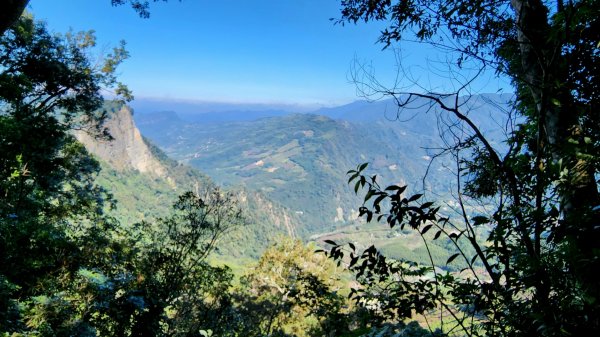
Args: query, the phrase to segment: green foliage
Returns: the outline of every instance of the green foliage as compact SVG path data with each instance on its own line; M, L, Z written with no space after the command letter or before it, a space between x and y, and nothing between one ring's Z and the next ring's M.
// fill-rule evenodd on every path
M335 264L319 254L315 254L313 247L303 245L300 241L289 238L279 238L278 243L267 249L256 265L248 270L241 280L241 290L236 294L238 305L242 317L241 336L294 336L339 335L348 331L350 322L348 311L342 308L346 303L339 292L343 285L337 277Z
M233 226L242 224L243 219L230 195L224 193L215 187L206 191L201 198L190 191L182 195L174 205L174 212L169 218L159 219L154 223L143 222L134 226L123 238L123 244L129 248L121 265L113 265L106 273L119 286L112 289L113 304L106 307L99 307L94 323L101 335L120 335L128 331L131 335L138 336L170 334L192 336L201 328L209 328L219 332L220 323L218 314L227 303L227 290L233 277L228 267L212 267L205 260L212 250L217 239Z
M62 36L49 35L44 25L26 16L0 38L0 207L0 278L2 282L1 302L6 304L0 308L0 330L9 332L36 331L43 333L69 334L81 328L76 319L79 314L70 307L69 282L76 271L84 265L93 266L97 263L91 253L105 249L108 241L108 233L115 225L103 214L110 200L105 190L95 184L94 178L99 169L98 163L89 157L86 150L68 134L68 130L79 127L84 121L94 127L89 131L100 137L105 136L101 125L107 113L98 110L103 102L99 92L102 87L115 85L114 68L105 71L92 67L86 55L94 40L92 33ZM124 57L120 57L114 62L115 67ZM40 318L46 312L48 320Z
M96 65L86 56L95 45L95 38L92 32L70 33L63 36L53 36L47 32L44 24L35 21L24 15L16 26L3 35L0 45L0 63L3 68L0 78L0 96L4 103L2 110L20 118L32 117L37 114L41 116L60 116L60 122L70 127L81 126L87 123L95 128L95 132L101 131L102 121L107 117L105 111L100 110L103 100L99 89L109 89L119 86L114 74L117 65L128 56L122 45ZM130 93L121 86L124 100L131 99Z
M388 323L384 324L380 327L376 328L372 328L368 334L362 335L365 337L426 337L441 336L441 334L438 330L432 333L428 330L421 327L416 321L413 321L407 324L401 322L396 324L392 324Z
M470 85L467 80L454 94L399 92L394 88L377 90L371 93L393 95L401 109L416 99L426 99L439 108L438 115L444 126L441 136L447 143L441 154L450 154L456 164L456 215L453 220L421 195L404 196L405 186L380 187L374 178L365 174L366 164L348 173L356 191L363 188L367 191L360 213L368 221L383 221L389 225L411 228L428 243L444 237L454 244L455 253L448 256L447 264L462 260L466 268L460 273L442 273L437 270L438 263L432 257L428 266L386 259L373 247L359 254L350 246L350 266L364 286L355 292L357 301L370 300L375 314L398 319L435 311L450 317L450 326L442 325L445 333L457 332L470 336L577 335L600 331L597 279L591 274L600 264L599 247L598 143L597 85L597 76L590 71L598 61L598 45L588 37L599 20L589 14L599 10L596 0L553 4L539 1L471 2L343 1L342 21L389 20L389 27L383 31L380 40L388 46L409 35L456 53L459 68L467 61L482 69L489 67L511 78L516 90L515 104L509 114L514 116L506 137L507 149L499 152L469 115L469 106L462 103L458 95ZM348 253L342 245L333 244L328 255L341 261ZM468 205L476 205L475 212L469 211ZM426 232L436 233L429 239ZM472 247L471 254L463 248Z

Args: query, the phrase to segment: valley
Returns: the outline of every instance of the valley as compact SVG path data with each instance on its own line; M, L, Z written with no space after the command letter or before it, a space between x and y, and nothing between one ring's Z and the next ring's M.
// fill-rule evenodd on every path
M407 183L419 190L419 181L429 163L425 150L420 147L431 143L433 137L387 126L384 122L365 123L361 125L344 120L335 120L326 116L311 114L289 114L285 116L263 118L250 121L219 123L189 123L180 119L174 114L136 114L136 120L142 133L174 159L198 169L225 186L241 184L252 190L259 191L282 204L299 216L308 233L324 231L355 222L361 200L346 183L346 172L362 162L371 162L372 171L380 176L382 183ZM438 174L432 183L444 181Z
M598 1L551 2L518 0L506 2L353 0L331 1L195 1L141 0L73 1L10 0L3 3L0 18L0 336L231 337L389 337L586 336L600 333L600 288L596 285L600 258L600 143L599 84Z
M116 207L110 212L121 223L127 226L144 221L152 221L172 212L171 205L178 196L187 191L199 192L215 185L211 178L198 170L170 159L165 153L142 136L136 126L130 108L112 103L105 105L112 115L106 125L113 139L109 141L98 141L82 131L76 133L77 137L100 162L102 167L96 182L110 190ZM303 233L298 216L259 191L250 190L241 185L231 189L237 196L237 201L244 210L247 223L226 235L218 246L217 253L222 256L227 256L241 261L258 258L266 248L280 236L288 236L295 237Z
M294 223L292 233L307 241L314 240L321 242L332 235L341 242L353 242L364 249L373 243L391 257L426 262L427 258L419 238L391 230L382 225L365 225L363 220L358 218L358 209L362 203L363 194L357 195L347 181L346 172L361 163L369 162L369 172L378 176L377 180L382 186L392 184L408 185L407 193L423 193L442 207L442 211L452 215L457 210L452 193L455 180L450 156L442 156L432 159L443 144L438 132L439 113L418 102L398 116L392 116L394 106L392 101L370 102L359 101L345 106L320 109L311 113L278 112L271 116L269 111L247 111L243 118L234 119L240 112L229 114L225 111L201 114L193 119L189 113L183 119L175 112L140 111L134 115L136 123L143 135L170 157L182 164L188 165L204 173L217 183L230 189L250 191L281 207L278 214L271 209L266 210L272 227L278 218ZM498 121L493 119L493 112L510 97L495 95L471 98L472 116L485 130L496 130ZM434 246L435 254L440 259L447 254L448 247L443 243ZM265 214L259 205L254 205L253 214ZM269 234L255 234L266 240ZM261 232L268 229L257 227L254 231ZM220 114L222 121L215 121Z

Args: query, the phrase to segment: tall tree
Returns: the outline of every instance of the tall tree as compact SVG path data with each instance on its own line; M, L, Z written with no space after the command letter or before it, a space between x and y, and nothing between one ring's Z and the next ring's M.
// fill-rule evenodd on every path
M195 193L187 192L181 195L173 205L173 213L167 217L129 226L122 226L118 236L114 236L107 263L80 271L80 282L73 282L77 296L89 300L82 319L98 334L104 336L201 336L201 330L210 330L220 334L232 330L232 308L228 292L232 279L230 268L212 266L206 261L218 238L226 232L243 223L244 219L233 195L225 192L214 186L208 184Z
M95 184L94 179L100 166L69 133L70 129L91 125L87 130L98 137L108 137L101 125L110 111L102 109L103 100L100 92L102 88L113 89L125 99L132 97L126 87L118 83L114 75L117 65L128 55L121 45L95 66L87 56L95 41L91 33L70 34L59 36L48 33L45 26L28 16L24 16L0 38L0 154L0 263L1 301L8 305L0 307L0 331L19 331L26 328L19 317L26 305L18 306L18 302L32 304L31 299L51 294L64 286L57 275L70 275L83 265L94 265L93 256L85 254L87 246L99 248L106 243L105 231L112 223L103 215L109 199L105 190Z
M314 253L314 249L297 240L283 237L277 243L267 249L256 264L250 268L240 280L241 290L236 294L239 311L241 315L239 333L245 336L306 336L323 335L328 336L346 334L349 329L349 310L344 310L345 300L338 292L344 286L336 274L336 265L322 255Z
M351 264L367 285L374 286L380 281L389 282L396 296L386 297L381 307L393 315L410 316L413 310L424 313L435 307L458 314L452 317L463 333L478 335L471 322L479 322L487 335L541 334L546 335L579 334L600 329L599 292L593 271L600 267L600 242L598 182L599 155L598 70L600 48L594 34L598 27L598 1L544 2L538 0L514 1L390 1L342 0L342 23L385 19L389 24L379 38L387 47L407 38L430 44L457 55L455 68L475 64L480 70L491 69L511 79L515 89L515 102L508 111L511 123L505 151L497 150L469 116L469 99L459 97L467 91L469 83L462 83L455 92L442 93L430 91L412 92L366 83L367 94L393 95L401 111L423 100L436 109L444 121L442 133L448 145L443 151L456 161L458 220L449 218L430 202L419 202L422 196L404 197L404 186L379 187L376 178L365 175L366 165L351 171L351 181L368 189L361 212L368 220L384 220L391 226L409 226L418 231L425 241L439 238L443 235L456 244L457 253L449 257L449 263L462 256L472 272L470 279L435 273L433 278L411 279L408 275L424 277L431 269L386 260L373 248L358 256L352 253ZM489 213L474 214L466 207L471 201L487 207ZM476 252L475 256L466 256L460 248L464 239ZM329 254L341 258L342 247L335 245ZM476 260L481 264L486 277L477 274ZM488 235L483 240L478 228L484 228ZM398 282L391 276L400 274ZM451 305L461 305L461 311Z

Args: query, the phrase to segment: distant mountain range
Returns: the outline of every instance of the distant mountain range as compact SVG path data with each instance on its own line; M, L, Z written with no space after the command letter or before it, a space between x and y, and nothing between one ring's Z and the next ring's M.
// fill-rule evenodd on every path
M172 112L135 113L136 122L142 133L174 159L199 169L220 184L231 186L244 186L249 190L259 192L290 210L299 218L304 234L320 233L355 223L358 208L362 200L346 183L346 171L364 162L370 162L370 173L378 175L382 184L400 183L409 185L412 191L429 191L435 199L450 200L449 193L454 181L452 171L443 157L430 164L431 158L442 145L439 135L438 123L449 123L453 120L423 100L417 100L407 108L399 111L393 101L388 100L375 102L360 101L334 108L322 108L310 113L293 113L288 111L260 110L233 113L225 111L180 114ZM511 97L507 95L480 95L463 102L470 116L493 141L502 139L502 127L506 122L498 112ZM422 178L428 172L427 184L423 184ZM502 144L497 141L496 146L501 150Z
M231 103L177 100L140 98L130 103L136 114L140 114L153 113L159 111L176 111L178 116L189 122L198 122L202 123L211 122L238 121L252 120L267 117L282 116L294 112L306 112L315 110L317 107L283 104L232 103Z
M219 246L220 254L238 259L258 257L266 247L281 235L290 235L318 241L329 239L354 242L358 248L375 243L389 256L420 261L429 258L424 248L410 232L386 229L375 224L365 225L357 216L358 207L362 205L362 194L356 195L347 182L346 171L364 162L370 162L368 174L378 174L378 181L383 185L395 183L409 185L409 192L425 192L428 199L438 201L443 211L450 212L453 206L450 194L455 178L447 158L431 159L442 144L438 124L452 122L451 118L421 101L416 101L407 109L399 111L392 101L367 102L360 101L334 108L321 108L310 113L297 113L259 108L235 112L222 105L220 110L198 114L167 111L133 113L128 107L114 104L107 106L114 113L107 125L115 139L110 142L99 142L80 132L77 136L102 163L103 170L97 180L112 192L118 207L113 213L124 225L166 216L178 194L215 182L236 193L250 220L248 226L230 234ZM469 115L501 151L504 125L508 122L497 117L506 115L498 112L510 100L510 96L485 95L472 97L468 103ZM445 259L446 243L440 242L430 247L435 259ZM422 179L427 172L426 184Z

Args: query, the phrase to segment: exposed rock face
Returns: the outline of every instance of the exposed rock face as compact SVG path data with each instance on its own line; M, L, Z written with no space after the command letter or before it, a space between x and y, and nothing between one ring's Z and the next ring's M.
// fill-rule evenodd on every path
M151 219L168 214L172 210L167 206L183 191L190 191L201 194L205 187L215 186L210 179L194 169L177 163L168 158L151 144L146 143L134 122L131 110L124 106L114 112L105 125L114 139L110 141L96 139L84 131L78 131L73 134L89 151L111 169L123 174L109 175L109 182L121 187L116 189L114 195L124 211L121 215L124 223L134 223L146 219ZM246 254L258 258L266 247L274 242L279 235L298 237L299 218L289 210L260 193L246 190L238 185L229 190L235 193L249 221L247 225L237 231L233 231L224 239L220 246L221 251L234 256L242 256ZM130 177L135 176L135 184L144 184L140 188L120 181L121 177ZM149 191L154 189L156 193ZM108 185L109 190L113 189Z
M285 231L286 234L291 237L297 237L300 235L297 231L299 221L297 217L291 216L289 210L273 203L274 202L258 192L250 191L241 191L239 195L239 200L246 210L248 209L250 213L255 213L258 211L266 222L274 225L278 229Z
M85 145L88 150L102 160L108 163L116 170L121 171L134 169L142 173L148 174L155 177L167 178L167 169L158 161L144 141L140 133L134 122L131 110L127 106L123 106L119 111L112 115L105 125L114 139L113 141L99 140L95 139L88 134L82 131L77 131L75 134L76 138Z

